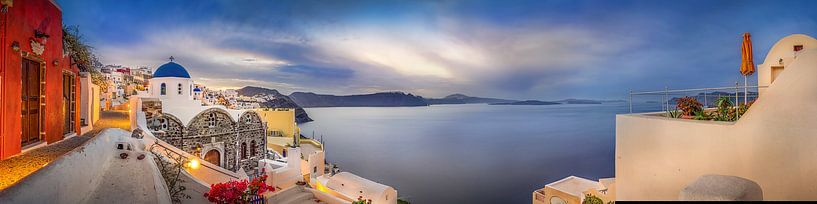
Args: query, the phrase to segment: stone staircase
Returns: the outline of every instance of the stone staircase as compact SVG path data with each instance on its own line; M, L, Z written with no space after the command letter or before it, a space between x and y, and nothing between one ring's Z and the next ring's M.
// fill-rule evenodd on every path
M304 186L296 186L291 188L290 188L283 191L274 195L268 199L268 203L283 204L326 204L325 202L317 200L311 192L304 190Z

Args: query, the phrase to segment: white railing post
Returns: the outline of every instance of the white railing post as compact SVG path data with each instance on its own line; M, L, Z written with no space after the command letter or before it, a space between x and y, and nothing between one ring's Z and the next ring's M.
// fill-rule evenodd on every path
M633 93L631 89L629 92L628 102L629 104L629 113L632 113L633 111L632 104L633 100L632 102L633 95L632 93Z
M739 89L739 82L735 82L735 97L736 95L735 101L736 117L736 122L740 117L740 111L738 103L739 105L739 95L738 97Z
M669 108L669 100L670 100L668 95L669 91L668 90L668 86L665 86L664 95L666 107L666 110L664 111L668 112L670 111ZM667 116L668 117L670 117L668 113Z
M704 105L703 103L704 109L708 108L707 97L707 92L706 94L707 88L704 88L703 94L704 96Z

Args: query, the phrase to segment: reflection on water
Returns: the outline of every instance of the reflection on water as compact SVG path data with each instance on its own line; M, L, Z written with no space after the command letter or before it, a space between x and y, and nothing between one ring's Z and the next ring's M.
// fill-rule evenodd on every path
M416 203L531 203L531 192L549 183L570 175L575 175L591 179L614 176L615 114L628 112L627 103L612 103L597 105L503 106L478 104L466 105L439 105L423 107L308 108L307 112L315 121L300 126L304 135L311 137L314 130L316 138L323 134L329 162L338 163L341 169L396 188L400 197Z

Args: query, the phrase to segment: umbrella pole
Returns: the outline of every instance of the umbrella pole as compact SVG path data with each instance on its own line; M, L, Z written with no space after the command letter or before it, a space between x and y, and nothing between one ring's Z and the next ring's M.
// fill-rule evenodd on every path
M744 105L748 104L748 82L747 77L748 76L744 75Z

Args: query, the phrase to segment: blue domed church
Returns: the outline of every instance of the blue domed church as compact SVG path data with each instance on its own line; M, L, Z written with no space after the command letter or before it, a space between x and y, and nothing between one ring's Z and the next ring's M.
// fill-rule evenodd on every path
M201 90L195 87L190 75L185 67L177 63L171 56L170 61L158 67L149 83L150 87L146 96L140 97L141 103L141 111L145 112L146 127L158 138L192 155L198 156L204 161L203 165L213 168L222 168L235 172L242 172L251 175L258 173L258 160L263 159L266 152L266 125L255 111L229 109L221 105L209 106L203 105L200 100L196 100L194 96L200 94Z
M187 70L181 65L175 62L173 57L171 57L170 61L158 67L149 83L150 84L149 93L151 96L163 99L169 99L182 100L184 99L193 100L193 82Z

